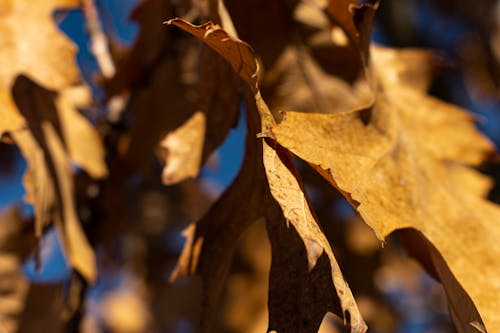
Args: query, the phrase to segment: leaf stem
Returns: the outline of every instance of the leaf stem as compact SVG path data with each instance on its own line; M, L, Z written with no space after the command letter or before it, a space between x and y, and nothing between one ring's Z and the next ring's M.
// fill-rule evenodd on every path
M97 9L94 0L82 0L82 9L87 22L87 26L89 34L91 46L91 51L95 58L102 74L106 79L111 78L115 73L116 69L109 50L107 38L102 29Z

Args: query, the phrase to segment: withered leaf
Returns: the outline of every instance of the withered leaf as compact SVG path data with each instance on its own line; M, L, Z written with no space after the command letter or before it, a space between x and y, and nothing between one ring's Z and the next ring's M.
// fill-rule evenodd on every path
M173 7L169 1L155 0L144 0L132 11L130 19L139 23L141 27L135 40L132 48L119 60L115 75L109 81L104 83L108 95L113 96L133 87L139 86L149 79L147 77L161 57L166 44L170 42L170 35L166 34L162 26L158 22L173 14ZM183 5L185 1L181 1L181 6Z
M33 204L35 213L35 234L39 237L41 236L43 227L49 225L52 220L52 214L54 207L55 197L53 181L48 172L45 161L45 156L43 151L40 147L33 135L28 129L13 132L12 137L20 149L29 166L24 175L23 181L26 192L24 199L27 202Z
M471 170L492 152L492 146L474 127L471 116L462 110L426 95L421 91L427 84L415 83L407 74L412 72L411 65L403 61L411 54L392 50L373 49L373 70L378 80L373 84L377 95L376 101L371 108L333 114L311 114L287 112L282 122L268 132L276 141L310 164L333 185L340 190L355 207L381 240L396 229L415 228L437 249L449 268L448 274L443 267L441 276L445 289L454 287L446 281L454 277L471 298L481 317L472 319L455 315L461 312L459 307L467 306L457 294L448 290L448 297L457 327L464 332L473 332L472 322L483 323L487 331L494 332L500 328L499 305L498 301L500 270L496 262L500 249L497 241L500 231L493 223L500 220L500 208L481 198L488 186L483 176Z
M240 1L238 0L224 0L229 13L240 38L250 44L259 56L265 71L274 67L275 62L287 45L291 43L295 36L295 28L292 13L296 6L302 1L292 0L275 0L271 3L265 0ZM229 31L225 25L221 25L229 34L234 35Z
M38 236L47 224L56 220L63 237L65 248L71 264L91 282L96 278L93 254L81 230L74 207L71 163L77 164L92 176L97 178L106 176L107 172L104 160L104 153L100 138L89 122L77 112L77 107L88 105L90 94L86 87L77 85L81 83L79 70L76 64L76 48L72 42L59 31L52 17L53 12L58 9L79 7L79 1L69 0L51 0L34 3L27 1L3 1L1 5L0 40L0 60L10 66L4 66L0 74L0 102L2 106L0 113L0 135L8 131L28 162L28 169L24 180L26 191L26 200L34 204L36 217L35 230ZM35 83L21 74L29 76ZM40 85L52 91L43 90Z
M145 171L151 161L150 157L160 141L164 142L176 137L181 141L190 140L191 146L198 156L167 154L160 148L160 154L165 166L165 184L171 185L190 177L196 177L201 167L211 154L225 139L229 131L236 123L239 115L240 95L237 78L226 63L209 48L195 39L174 33L163 26L161 22L175 15L194 15L203 22L210 19L219 21L219 7L217 1L209 0L197 2L182 1L175 4L157 0L144 1L134 12L133 18L141 23L141 30L134 46L127 54L118 67L117 74L108 84L108 94L112 95L131 88L132 95L129 110L134 118L124 154L124 161L129 169L139 168ZM196 143L186 136L195 131L184 131L194 124L189 121L204 117L204 130L198 133Z
M166 162L162 175L162 180L163 184L168 185L177 183L183 179L196 177L198 173L201 164L203 141L206 129L206 122L204 113L200 112L195 112L185 123L173 131L167 134L159 144L159 148Z
M105 153L101 136L89 121L79 113L78 108L85 108L91 104L90 92L87 86L72 86L60 91L55 100L55 104L60 125L60 134L66 148L71 161L80 167L95 179L105 178L108 174L107 167L105 163Z
M107 173L103 158L104 154L99 137L88 121L77 112L76 108L89 105L90 93L86 87L77 85L82 82L76 60L76 47L58 28L52 17L53 12L57 9L64 9L75 8L79 6L79 1L73 0L52 0L39 2L35 4L25 0L17 1L4 0L2 4L0 26L0 61L9 66L4 66L0 74L0 102L3 107L0 111L0 135L6 132L12 132L24 128L31 119L24 119L17 108L11 94L11 90L18 75L27 75L41 86L59 93L56 104L62 127L63 136L73 161L84 169L92 176L96 178L104 177Z
M264 216L273 250L269 292L269 330L309 332L316 332L326 311L331 311L341 315L342 311L332 281L330 263L325 254L320 254L319 263L309 271L309 261L303 241L294 229L288 226L289 222L285 219L282 209L272 197L269 191L262 159L262 144L254 138L259 124L255 108L249 115L254 117L250 124L244 163L238 176L230 187L203 218L185 231L187 242L172 277L174 279L193 274L201 275L204 282L203 287L204 295L203 302L204 310L200 327L207 331L214 316L217 302L230 266L231 260L239 238L248 226ZM243 199L246 203L243 207L239 204Z
M313 332L317 330L325 313L329 311L335 311L342 317L348 311L352 332L364 332L366 328L357 308L349 288L343 278L330 246L310 209L309 204L303 191L300 178L293 164L290 154L273 141L262 140L262 160L268 187L273 200L267 200L265 216L267 220L271 243L274 250L271 272L280 268L283 276L289 277L291 281L281 282L282 286L289 283L300 288L293 290L298 293L293 302L276 284L276 274L271 276L270 299L270 322L269 330L285 331L294 330L301 332ZM260 96L257 83L258 67L253 51L247 44L229 35L217 25L209 23L200 26L196 26L179 19L174 19L169 22L198 37L215 50L230 63L232 67L248 85L247 104L249 108L249 128L257 128L256 113L260 116L261 130L266 130L276 124L276 119ZM305 251L307 266L301 266L300 255L293 258L283 254L279 236L274 237L274 231L281 229L285 224L293 226L302 241ZM328 281L334 284L336 295L340 304L340 311L332 300L330 292L315 302L310 301L319 295L307 291L307 285L325 286L319 279L324 277L324 268L330 270ZM303 308L308 309L300 312L302 320L291 322L275 315L278 311L284 311L290 314ZM283 271L284 258L289 258L294 264ZM289 300L291 308L281 308L284 299ZM323 273L315 276L315 269ZM187 248L197 249L196 245ZM280 303L280 307L273 306ZM204 262L200 259L199 265ZM320 258L324 258L319 264Z
M374 10L374 5L363 5L355 10L351 8L352 3L340 1L337 5L343 10L339 12L328 12L327 1L289 1L283 0L274 3L262 12L258 1L242 5L229 2L228 6L234 15L235 23L245 40L252 45L263 64L263 70L259 73L261 77L259 83L262 95L271 109L277 109L329 113L368 104L372 98L363 75L363 66L359 51L354 42L361 43L361 39L369 39L370 25ZM351 42L343 31L330 16L339 17L344 21L363 8L363 13L359 15L359 28L352 23L353 42ZM257 15L264 20L253 20L249 12L260 11ZM261 38L262 35L273 35L268 38ZM332 26L335 34L329 31Z
M356 0L336 0L334 1L328 1L328 3L324 9L330 20L341 28L347 36L351 43L358 53L363 63L368 62L368 57L370 41L370 34L375 13L380 1L378 0L372 2L368 1L361 4Z
M27 0L2 0L0 4L0 63L4 64L0 73L0 103L2 107L0 111L0 135L7 131L12 131L22 128L25 123L18 111L12 99L10 91L16 76L22 73L29 75L39 84L52 90L58 90L76 83L80 81L79 71L75 61L76 51L74 44L59 31L52 17L53 10L79 7L79 0L56 0L40 1L35 3Z
M290 110L305 112L333 113L369 104L373 97L366 80L360 79L351 84L343 78L327 72L323 66L319 64L313 54L314 50L307 47L291 46L286 49L276 62L276 65L265 73L262 84L262 91L271 109ZM335 68L336 54L336 48L330 48L332 56L327 68Z
M257 64L255 60L253 52L249 45L238 39L229 35L219 26L209 22L199 26L194 25L182 19L173 19L166 22L168 24L174 25L192 34L204 42L227 60L235 72L249 85L254 93L257 89Z
M24 76L19 76L15 82L13 89L13 96L19 110L28 123L29 130L14 131L10 133L28 161L28 169L24 180L27 191L27 199L34 203L36 218L35 230L39 236L42 229L48 222L54 222L61 236L65 252L70 264L84 276L90 282L95 281L96 277L94 254L84 235L77 215L74 198L73 172L68 147L67 149L64 133L68 136L67 127L73 124L73 119L79 119L75 110L63 108L59 111L74 112L72 117L67 113L64 118L59 116L57 106L57 97L55 93L42 88ZM95 140L94 132L77 130L74 134L82 134L79 138L84 144L100 142ZM97 166L104 161L97 159ZM61 120L71 121L71 123L62 123ZM106 170L103 166L102 171Z
M250 134L247 138L245 157L242 167L236 179L209 211L197 223L190 226L184 232L187 240L175 270L170 278L175 279L188 275L197 274L203 278L203 301L204 311L200 326L206 331L209 327L215 313L215 308L239 238L249 225L262 216L261 208L263 201L265 178L262 162L262 148L255 144L255 140ZM243 206L239 205L242 201L247 203ZM254 129L254 134L258 132Z

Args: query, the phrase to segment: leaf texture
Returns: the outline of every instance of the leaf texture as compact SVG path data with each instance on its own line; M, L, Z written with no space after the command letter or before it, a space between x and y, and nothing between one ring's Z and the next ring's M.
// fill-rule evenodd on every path
M265 216L270 234L273 257L271 271L269 331L273 330L283 332L291 331L304 332L316 332L326 311L334 311L342 317L348 311L352 332L364 332L366 328L357 308L350 290L343 278L329 244L322 232L311 210L302 188L301 181L288 152L272 141L262 140L262 161L272 200L267 199ZM248 86L247 104L249 108L249 113L254 115L249 117L250 128L255 128L255 114L259 114L261 132L276 124L276 120L261 97L258 88L258 66L251 48L245 43L229 35L218 26L210 23L200 26L194 26L183 20L176 19L168 22L177 26L200 38L227 60ZM293 264L287 269L283 270L283 245L276 241L282 238L284 243L293 242L293 235L288 241L276 232L286 226L293 226L305 247L305 257L300 255L292 257L286 256ZM318 294L301 288L310 285L325 286L317 279L324 279L324 271L321 275L314 272L320 272L328 268L331 277L328 281L326 288L334 283L337 303L327 296L321 297L315 302L311 302ZM282 287L289 283L301 286L297 291L299 302L293 302L289 308L284 309L276 304L283 304L283 297L290 302ZM282 318L289 318L295 312L307 304L313 307L302 313L301 320L292 323ZM278 288L276 269L291 279ZM288 316L282 316L285 310ZM297 245L290 247L297 249ZM307 263L307 269L303 264Z
M492 146L474 127L471 116L462 110L423 94L406 81L407 64L400 59L398 52L378 49L372 54L374 66L378 79L375 88L378 92L375 104L370 108L328 115L287 112L282 122L273 128L269 134L272 138L311 165L346 196L381 240L395 230L405 228L416 228L426 238L444 258L450 272L441 272L441 281L449 280L451 272L470 297L480 313L487 331L497 331L499 322L496 314L498 288L493 281L498 281L500 272L493 258L498 256L497 228L491 228L491 222L499 220L500 209L474 194L484 194L487 183L481 175L471 170L492 153ZM463 323L464 317L455 316L464 332L473 332L472 322L481 323L481 317ZM459 309L466 304L449 291L448 295L452 309ZM386 66L388 57L397 62L397 66ZM453 284L444 282L445 289ZM466 178L468 182L456 182Z
M89 281L93 282L96 278L96 271L94 254L85 237L78 218L74 198L73 171L71 165L71 159L62 134L62 128L70 124L61 124L56 109L56 94L40 87L26 77L20 75L13 86L13 96L20 112L28 122L29 130L16 131L11 134L14 140L28 160L28 169L24 180L27 191L27 199L34 203L36 214L36 230L39 237L43 228L50 222L54 222L62 239L66 255L71 265L77 270ZM87 139L92 140L93 135Z

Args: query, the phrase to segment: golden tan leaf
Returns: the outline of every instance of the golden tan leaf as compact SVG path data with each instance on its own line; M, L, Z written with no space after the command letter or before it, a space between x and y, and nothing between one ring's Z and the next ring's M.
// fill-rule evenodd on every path
M200 112L195 112L185 123L175 130L166 135L159 144L159 148L164 158L165 165L162 175L162 180L163 184L168 185L174 184L186 178L193 178L197 176L202 162L202 149L206 128L206 122L204 113Z
M53 176L57 184L58 192L60 213L54 216L54 222L57 228L64 247L65 253L71 266L77 270L91 283L95 282L97 276L95 259L93 251L84 234L77 215L74 197L73 172L67 154L59 137L50 123L42 123L42 127L45 134L47 146L47 151L50 155L52 160Z
M76 106L84 106L89 104L89 92L86 87L74 85L81 83L80 73L76 62L76 48L72 42L59 31L52 17L53 12L57 9L71 8L78 7L80 2L76 0L51 0L34 3L23 0L18 1L2 0L0 7L0 30L1 34L0 43L0 61L9 66L3 66L0 72L0 103L3 107L0 111L0 134L9 131L15 131L26 125L26 121L19 112L11 96L11 90L17 76L21 74L26 75L43 87L60 93L56 103L63 130L64 139L74 161L94 177L102 177L106 175L106 171L103 159L104 155L100 140L96 133L91 126L76 110Z
M391 80L396 84L399 82L409 89L413 89L419 92L426 93L430 87L435 68L435 57L433 53L428 50L412 48L396 49L389 48L373 45L371 50L375 57L372 59L378 68L391 68L385 74L381 73L386 80Z
M19 110L26 120L30 130L15 131L11 134L14 140L20 147L28 162L28 168L24 179L27 192L27 199L34 203L36 218L35 232L40 235L43 228L50 222L54 221L61 237L66 255L71 265L76 269L90 282L95 281L96 277L94 254L84 235L76 212L73 183L73 171L71 165L72 160L64 139L78 134L84 145L99 142L96 135L87 124L70 134L64 131L73 124L75 119L79 119L80 115L66 105L59 111L73 112L73 116L66 114L67 118L61 117L56 108L57 97L53 92L43 89L24 76L20 76L16 80L13 87L13 96ZM101 164L100 172L105 172L103 157L93 153L89 155L89 161L94 161L92 156L97 156L95 161L99 164L91 168L98 168ZM61 119L72 121L64 124Z
M381 240L395 230L403 228L416 228L438 251L431 251L434 264L447 292L457 326L463 332L471 331L471 323L483 321L487 330L493 332L500 329L499 302L497 296L500 290L496 282L500 279L500 270L495 261L500 254L500 247L497 240L500 235L500 229L491 224L500 220L500 208L476 196L484 194L489 182L469 168L480 163L492 150L492 146L474 127L471 116L461 109L427 96L421 91L426 84L409 81L407 74L413 71L404 60L410 56L420 58L419 53L399 53L395 51L375 49L372 57L378 81L376 85L377 99L372 108L328 115L287 112L282 121L268 133L276 141L310 164L332 184L340 190L356 208ZM482 318L470 318L474 313L466 310L468 303L453 290L458 285L453 282L455 278L472 300ZM439 253L444 260L439 261Z
M76 53L76 48L72 42L59 31L52 17L53 11L57 9L76 7L80 4L78 0L53 0L33 2L26 0L1 0L0 5L0 63L5 64L0 71L0 118L0 134L19 129L24 125L24 121L17 109L10 95L12 86L17 75L22 73L30 76L39 84L52 90L59 90L80 81L79 72L75 59Z
M343 78L329 73L314 57L314 51L304 47L288 47L277 61L275 66L266 72L262 84L266 99L271 109L290 110L305 112L333 113L371 104L373 97L366 80L360 79L351 84ZM332 56L326 68L336 68L335 56ZM337 55L335 48L330 49L332 55Z
M57 114L61 125L62 138L72 162L79 166L84 170L92 177L97 179L106 177L108 173L105 161L105 154L102 140L97 131L87 119L80 114L77 108L90 105L90 93L87 87L83 86L74 86L61 91L57 97L55 102L57 110Z
M72 104L74 94L82 94L87 97L87 89L83 87L76 87L63 92L63 96L58 96L55 102L57 106L57 122L61 127L63 140L67 147L69 156L73 162L80 166L92 176L96 178L102 178L108 173L104 161L104 153L101 140L88 121L79 114ZM42 147L43 143L37 140L29 130L24 129L11 133L14 140L19 147L29 166L24 177L24 186L26 190L25 201L34 205L36 215L35 232L37 236L41 236L42 229L51 222L55 199L54 184L48 171L44 153ZM28 122L37 122L35 118L28 116L26 118Z
M55 201L56 201L53 181L48 171L45 161L45 156L43 151L31 132L26 129L24 130L16 131L12 133L12 138L19 148L27 162L28 166L23 179L23 184L26 191L24 199L27 203L33 204L35 213L35 235L39 238L42 234L42 230L52 222L52 215L54 208Z

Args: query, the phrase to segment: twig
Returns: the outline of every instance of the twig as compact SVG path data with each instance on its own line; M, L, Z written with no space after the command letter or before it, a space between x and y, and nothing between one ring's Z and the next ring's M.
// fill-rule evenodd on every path
M97 9L95 5L95 0L82 0L82 8L87 22L87 26L89 33L91 47L91 51L95 58L102 74L105 79L110 79L115 75L116 69L109 50L107 37L103 32ZM117 96L113 96L108 102L107 109L107 118L112 123L118 122L121 116L128 99L128 93Z
M87 22L88 31L90 36L91 50L97 62L103 76L107 79L115 75L115 67L109 51L106 35L103 33L101 24L99 18L98 12L95 5L94 0L82 0L83 12Z

